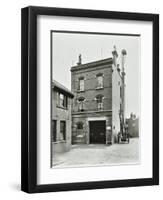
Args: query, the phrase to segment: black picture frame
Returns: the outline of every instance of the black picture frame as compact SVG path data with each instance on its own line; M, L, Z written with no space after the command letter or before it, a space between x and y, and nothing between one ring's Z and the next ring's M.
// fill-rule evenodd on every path
M21 89L21 190L28 193L47 192L65 191L72 190L97 189L104 188L127 187L138 186L159 185L159 14L130 13L126 12L101 11L97 10L90 10L74 9L60 8L40 7L30 6L22 9L21 14ZM130 179L126 180L100 181L90 182L57 184L37 185L37 114L37 16L39 15L80 17L110 19L116 19L146 21L151 21L153 24L153 177L151 178Z

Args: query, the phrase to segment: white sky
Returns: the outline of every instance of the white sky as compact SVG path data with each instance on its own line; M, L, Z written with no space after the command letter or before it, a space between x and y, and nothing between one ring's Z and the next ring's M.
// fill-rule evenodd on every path
M129 117L130 113L132 112L139 116L139 103L140 95L139 97L140 81L139 83L140 77L140 45L140 37L136 36L129 36L111 35L91 34L67 33L63 33L53 32L52 35L52 78L59 82L71 90L71 74L70 70L71 66L75 66L78 61L78 57L80 53L82 56L82 64L89 62L107 58L112 57L113 46L116 45L117 51L119 55L118 62L121 63L121 50L124 49L127 51L125 66L126 78L126 117Z

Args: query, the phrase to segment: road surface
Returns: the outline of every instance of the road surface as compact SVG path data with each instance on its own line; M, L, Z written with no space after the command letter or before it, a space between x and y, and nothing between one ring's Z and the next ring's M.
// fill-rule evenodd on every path
M94 144L86 145L72 145L71 149L69 152L59 153L54 154L53 157L52 164L53 162L53 168L64 167L77 167L84 166L103 165L107 165L128 164L138 164L139 162L139 151L140 153L139 139L137 138L131 138L129 144L125 143L118 144L114 144L109 146L100 144L98 145L92 145Z

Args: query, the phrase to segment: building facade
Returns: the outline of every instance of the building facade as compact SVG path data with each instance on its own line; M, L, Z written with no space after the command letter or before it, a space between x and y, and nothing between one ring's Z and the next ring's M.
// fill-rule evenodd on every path
M52 117L51 132L52 148L52 152L64 152L69 150L71 145L71 126L72 128L71 119L71 104L72 99L74 96L69 90L59 83L55 81L53 81L52 84L52 100L51 104L52 108L52 114L51 112Z
M116 137L120 129L120 113L123 109L124 96L123 94L124 88L123 90L124 85L122 79L122 73L117 63L117 59L118 55L116 50L112 51L113 57L84 64L81 63L81 54L79 57L79 61L76 66L71 67L71 89L74 95L74 98L72 104L72 144L94 144L98 143L105 144L111 144L116 141Z

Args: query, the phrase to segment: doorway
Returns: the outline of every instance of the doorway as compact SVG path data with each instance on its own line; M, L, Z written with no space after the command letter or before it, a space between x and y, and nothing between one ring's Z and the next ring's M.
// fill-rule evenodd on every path
M51 136L52 142L56 142L57 138L57 120L52 120L52 131Z
M106 144L106 122L104 121L91 121L89 122L90 136L90 144Z

